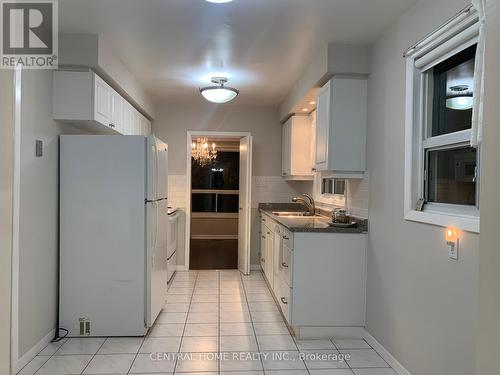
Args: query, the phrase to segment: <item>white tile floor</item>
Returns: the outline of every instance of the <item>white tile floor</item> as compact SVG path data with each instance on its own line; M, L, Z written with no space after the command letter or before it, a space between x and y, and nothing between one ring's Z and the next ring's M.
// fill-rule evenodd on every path
M19 374L26 375L93 374L141 374L228 375L232 374L245 375L396 375L389 366L363 339L351 340L296 340L290 335L260 271L244 277L237 271L225 271L194 271L177 273L168 293L168 300L155 325L146 337L104 338L70 338L47 346ZM350 354L352 358L348 361L335 360L334 355Z

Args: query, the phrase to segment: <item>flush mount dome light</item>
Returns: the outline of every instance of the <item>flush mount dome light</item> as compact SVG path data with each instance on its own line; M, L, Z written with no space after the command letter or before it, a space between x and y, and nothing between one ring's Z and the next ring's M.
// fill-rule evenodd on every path
M228 79L224 77L215 77L210 80L218 86L211 86L200 88L200 92L204 97L207 100L211 102L220 104L228 102L234 99L239 93L237 89L230 87L225 86L225 83L227 83Z
M455 95L449 96L446 100L446 107L450 109L457 110L470 110L473 106L473 99L472 95L469 91L469 87L466 85L458 85L449 88Z

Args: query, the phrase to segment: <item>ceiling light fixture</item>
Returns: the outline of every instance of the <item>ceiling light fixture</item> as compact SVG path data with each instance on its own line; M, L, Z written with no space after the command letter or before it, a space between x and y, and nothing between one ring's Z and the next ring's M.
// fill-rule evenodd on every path
M227 3L233 1L231 0L206 0L207 2L220 4L223 3Z
M316 101L309 101L309 104L314 105L316 104Z
M470 110L473 106L473 97L467 85L458 85L449 88L454 93L446 98L446 107L450 109L457 110Z
M209 86L198 89L205 99L211 102L220 104L228 102L234 99L239 93L237 89L230 87L224 86L228 81L228 79L224 77L215 77L211 79L211 83L217 84L217 86Z

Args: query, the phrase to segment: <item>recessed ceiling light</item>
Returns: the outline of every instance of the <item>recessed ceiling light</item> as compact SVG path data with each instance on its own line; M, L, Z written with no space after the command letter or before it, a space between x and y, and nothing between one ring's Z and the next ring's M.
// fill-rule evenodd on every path
M310 101L309 104L314 105L316 104L316 101Z
M308 109L306 108L302 108L302 111L308 111Z
M217 4L223 3L227 3L233 1L231 0L206 0L207 2L214 3L219 3Z
M217 84L217 86L209 86L200 88L200 92L206 100L211 102L220 104L228 102L234 99L239 93L237 89L230 87L225 86L225 83L227 83L228 79L224 77L215 77L211 79L212 83Z

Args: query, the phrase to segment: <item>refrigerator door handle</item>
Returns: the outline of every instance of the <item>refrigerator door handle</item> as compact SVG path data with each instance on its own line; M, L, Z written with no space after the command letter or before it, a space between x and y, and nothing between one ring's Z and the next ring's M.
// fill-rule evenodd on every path
M154 157L155 161L154 176L154 181L153 185L154 191L154 199L158 199L159 192L158 189L158 178L159 180L158 171L159 171L158 164L159 160L158 159L158 147L156 138L153 138L154 148Z
M156 253L157 239L157 232L156 227L157 229L158 213L158 207L157 202L153 202L155 212L153 215L155 222L154 220L154 225L152 225L152 230L154 231L153 235L154 235L152 243L152 256L154 260L154 258Z

